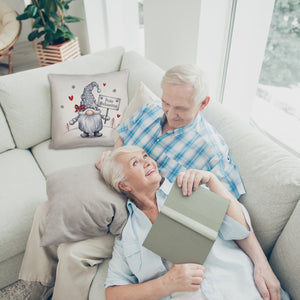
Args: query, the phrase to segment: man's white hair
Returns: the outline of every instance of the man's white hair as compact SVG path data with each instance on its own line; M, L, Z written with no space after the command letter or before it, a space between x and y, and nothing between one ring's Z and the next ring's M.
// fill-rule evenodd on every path
M181 85L190 84L194 86L194 93L193 97L196 105L200 104L208 95L208 85L205 76L204 72L196 65L187 64L185 65L178 65L173 67L166 72L161 83L162 89L164 84L168 84Z
M112 153L103 161L100 172L106 183L112 186L116 191L121 192L119 188L119 183L125 180L126 178L124 171L123 166L120 162L118 162L117 158L120 153L129 153L133 152L144 151L143 149L137 146L133 145L128 145L120 147L112 151Z

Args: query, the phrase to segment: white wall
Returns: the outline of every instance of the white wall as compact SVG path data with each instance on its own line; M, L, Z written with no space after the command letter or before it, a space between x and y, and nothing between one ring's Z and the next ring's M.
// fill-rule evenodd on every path
M191 64L196 63L197 59L201 1L197 0L144 0L144 19L145 41L145 56L157 64L164 69L168 69L176 64L191 63Z
M85 30L81 28L81 35L85 37L85 42L87 46L88 44L88 49L85 53L93 53L108 47L108 36L107 19L107 15L106 0L84 0L84 4L82 9L85 13L85 26L86 24Z
M144 0L145 43L145 56L156 63L165 70L175 65L188 63L199 65L204 71L208 79L210 89L210 95L212 99L219 99L224 64L232 1L214 0Z
M139 45L139 30L138 7L138 0L106 0L107 12L108 38L108 47L123 46L127 50L133 50L138 49Z

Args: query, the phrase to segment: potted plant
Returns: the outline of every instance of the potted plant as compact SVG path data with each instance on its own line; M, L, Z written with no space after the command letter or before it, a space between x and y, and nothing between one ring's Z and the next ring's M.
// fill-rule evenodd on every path
M19 20L33 19L32 24L32 31L28 36L28 41L33 41L37 39L41 41L35 45L38 58L41 66L50 64L76 57L80 55L79 44L78 40L70 30L67 24L81 21L83 19L66 14L69 9L69 4L74 0L32 0L30 4L25 7L24 12L16 17Z

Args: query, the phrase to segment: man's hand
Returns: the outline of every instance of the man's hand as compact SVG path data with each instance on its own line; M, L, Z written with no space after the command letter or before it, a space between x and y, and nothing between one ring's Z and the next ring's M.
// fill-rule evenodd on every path
M210 172L201 170L193 169L189 169L191 170L184 171L179 173L177 177L177 183L180 188L182 188L182 192L184 196L189 196L191 195L193 191L197 190L198 186L202 184L207 184L214 175Z
M105 159L110 155L112 151L106 151L102 153L101 154L99 158L95 164L95 165L98 170L101 170L102 164Z
M254 279L257 287L263 299L274 300L280 300L281 298L280 283L279 281L268 264L266 265L262 265L260 264L259 266L255 266L254 269Z
M196 264L175 264L165 275L161 277L163 285L168 289L168 294L171 294L175 292L186 291L195 291L199 290L202 281L204 277L205 269L202 265Z

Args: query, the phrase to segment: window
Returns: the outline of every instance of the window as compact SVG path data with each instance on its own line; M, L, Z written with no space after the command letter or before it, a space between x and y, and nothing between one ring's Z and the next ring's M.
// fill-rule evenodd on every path
M300 51L300 6L299 0L276 0L273 13L267 44L265 50L265 54L257 88L255 99L252 106L251 117L251 123L262 130L272 138L289 148L300 155Z

